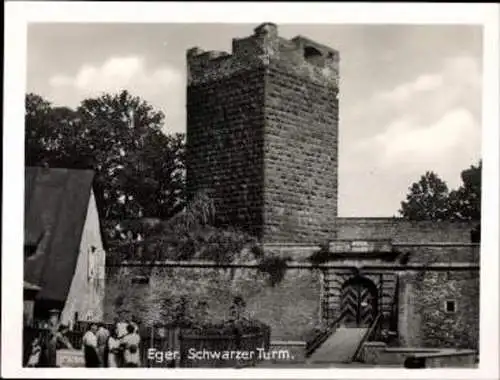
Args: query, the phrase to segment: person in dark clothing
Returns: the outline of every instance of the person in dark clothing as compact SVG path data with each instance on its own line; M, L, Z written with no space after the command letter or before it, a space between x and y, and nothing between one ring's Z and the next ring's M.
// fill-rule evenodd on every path
M57 367L57 349L61 346L71 349L72 345L71 344L65 335L68 331L68 327L64 325L56 326L55 325L50 327L50 332L42 339L41 350L38 367Z
M85 367L100 367L100 361L98 353L97 340L96 334L97 330L97 324L91 324L88 331L85 334L83 338L83 346L85 361Z
M110 332L107 329L103 323L100 323L98 329L96 333L97 341L97 349L100 361L102 367L108 367L108 341L110 336Z

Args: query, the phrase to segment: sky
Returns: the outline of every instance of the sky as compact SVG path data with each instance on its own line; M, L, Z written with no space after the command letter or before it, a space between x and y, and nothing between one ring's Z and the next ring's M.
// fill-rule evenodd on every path
M398 215L400 204L408 192L408 187L427 171L435 171L452 189L461 185L460 172L479 161L481 153L482 27L470 25L334 25L280 24L277 29L282 37L291 38L299 34L340 51L339 192L339 217L381 217ZM231 39L251 35L256 24L76 24L30 24L28 33L27 91L37 93L57 105L76 107L82 99L105 92L115 92L125 89L141 97L166 114L165 133L185 132L186 72L186 50L195 46L208 50L231 51Z

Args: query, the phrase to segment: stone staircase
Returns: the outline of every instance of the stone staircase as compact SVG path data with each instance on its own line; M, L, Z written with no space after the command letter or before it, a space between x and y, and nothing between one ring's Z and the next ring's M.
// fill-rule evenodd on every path
M311 356L308 361L310 363L348 363L352 362L353 357L358 347L369 329L367 328L351 328L339 327Z

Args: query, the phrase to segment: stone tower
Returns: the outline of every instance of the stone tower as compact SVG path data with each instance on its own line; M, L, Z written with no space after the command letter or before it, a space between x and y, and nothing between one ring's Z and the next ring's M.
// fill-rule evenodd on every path
M188 79L187 100L187 176L188 190L191 194L201 190L211 190L220 223L239 227L257 236L265 243L291 242L314 243L333 237L335 219L337 215L338 127L338 100L339 52L300 36L288 40L278 36L277 25L266 23L256 27L252 36L232 40L232 54L193 48L187 52Z

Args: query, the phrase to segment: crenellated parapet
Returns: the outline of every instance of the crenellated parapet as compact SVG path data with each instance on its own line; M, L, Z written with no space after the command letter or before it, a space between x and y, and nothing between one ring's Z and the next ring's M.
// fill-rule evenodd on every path
M193 85L220 80L225 77L232 76L242 71L254 69L259 67L281 69L303 77L311 81L323 84L327 82L338 88L339 64L339 55L338 51L301 36L289 40L279 36L277 25L270 23L264 23L254 29L254 35L242 38L233 38L232 43L232 53L217 51L205 51L197 47L193 48L187 51L188 74L188 85Z

